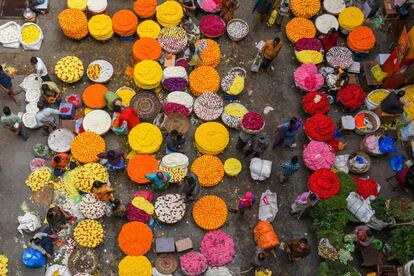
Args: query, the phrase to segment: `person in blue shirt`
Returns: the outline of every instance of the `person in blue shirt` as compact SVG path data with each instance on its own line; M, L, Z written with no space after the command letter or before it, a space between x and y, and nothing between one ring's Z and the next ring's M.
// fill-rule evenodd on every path
M296 156L294 156L290 161L286 161L281 164L280 183L282 183L284 182L291 176L300 169L299 158Z
M166 172L158 171L153 172L155 173L150 174L146 174L145 176L152 184L152 190L164 190L168 188L169 186L169 181L171 178L171 176Z
M10 96L11 96L13 100L18 106L20 105L17 101L15 97L18 93L13 93L11 77L6 73L1 65L0 66L0 86L1 90L2 90Z
M186 140L182 137L182 136L177 130L173 129L168 135L166 139L167 143L166 152L167 154L177 152L182 152L182 148Z

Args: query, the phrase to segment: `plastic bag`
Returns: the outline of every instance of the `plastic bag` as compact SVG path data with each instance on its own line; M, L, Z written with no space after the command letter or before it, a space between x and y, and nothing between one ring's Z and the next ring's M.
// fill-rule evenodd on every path
M22 234L23 234L23 232L31 233L39 229L41 226L42 225L39 217L30 212L26 212L23 216L18 216L18 221L19 225L17 228L18 231Z
M256 242L256 243L260 248L264 250L268 250L277 247L280 243L279 239L272 226L269 221L259 221L253 231Z
M401 140L404 141L408 141L410 136L414 136L414 121L413 121L401 130Z
M233 276L233 274L227 267L221 266L223 267L209 267L205 274L205 276Z
M397 151L394 145L395 140L390 137L386 136L382 138L379 143L379 151L383 153L388 153L395 152Z
M46 259L44 255L38 251L34 249L30 248L26 249L25 249L22 254L22 261L24 264L26 266L30 268L40 268L46 265Z
M38 40L32 43L28 44L23 42L22 37L20 37L20 42L25 50L40 50L44 36L43 37L43 33L41 29L37 24L29 22L22 25L22 29L26 26L28 26L33 25L38 27L40 31L39 37Z
M377 64L371 68L371 72L373 76L378 83L381 83L383 80L388 74L386 72L382 71L380 65Z
M344 154L346 155L338 155L336 156L334 165L337 170L342 171L346 173L350 172L349 171L348 165L347 165L349 157L349 154Z
M0 26L0 30L3 30L7 28L12 28L14 27L16 31L16 39L6 38L8 37L1 37L0 35L0 44L1 42L3 46L7 48L19 48L20 44L21 30L21 26L15 22L14 21L10 21Z
M33 148L34 155L41 158L48 159L51 157L51 153L49 147L45 145L41 144L35 144Z
M404 164L405 156L403 155L395 155L397 156L393 156L390 160L390 164L391 168L394 172L398 172L402 170L404 166Z
M39 89L40 89L42 84L42 80L40 76L36 74L31 74L26 77L25 77L23 81L19 86L26 92L30 90Z
M262 193L259 205L259 219L262 221L268 221L272 222L275 218L278 211L277 200L277 194L270 191L271 190L267 190L263 193Z
M346 199L347 203L347 208L356 218L362 222L367 223L371 218L374 214L375 212L371 207L369 199L365 200L354 192L351 192Z

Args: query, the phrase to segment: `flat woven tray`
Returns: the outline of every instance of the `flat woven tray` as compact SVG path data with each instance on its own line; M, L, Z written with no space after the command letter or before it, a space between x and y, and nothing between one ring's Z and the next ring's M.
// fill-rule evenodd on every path
M58 129L49 134L48 141L48 145L51 150L60 153L69 151L73 141L74 137L74 135L70 130L62 128L63 129Z
M176 258L173 254L161 254L156 257L155 264L155 266L158 271L163 274L173 274L178 268L178 262Z
M69 257L68 262L68 266L70 271L72 275L74 275L78 273L86 273L93 274L96 270L99 262L98 257L94 251L90 249L86 248L76 248L73 252Z
M139 117L142 121L151 122L152 122L160 111L162 107L162 106L158 98L155 94L148 92L138 92L133 98L131 102L131 107L135 110L136 110L139 115Z

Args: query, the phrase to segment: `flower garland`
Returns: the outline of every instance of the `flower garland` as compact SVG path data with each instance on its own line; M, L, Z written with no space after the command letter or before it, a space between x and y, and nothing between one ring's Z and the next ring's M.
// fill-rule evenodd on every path
M151 263L146 256L125 256L120 262L118 266L119 272L119 276L129 276L133 275L146 276L151 276L152 274L152 267Z
M133 57L136 62L139 62L143 60L153 60L155 61L159 59L161 55L162 50L160 45L158 41L156 39L147 37L142 37L135 42L132 48Z
M131 203L128 203L126 206L125 214L128 221L136 221L140 222L145 223L149 222L151 219L151 215L150 215L146 212L136 207Z
M112 21L113 29L115 33L121 36L127 37L133 35L135 32L137 28L138 24L138 18L131 10L125 9L117 11L114 15L113 14Z
M341 11L338 18L339 25L344 29L349 31L353 29L358 26L362 25L364 20L364 15L362 11L358 8L354 6L351 6Z
M218 119L221 115L224 109L224 105L223 100L221 97L216 94L210 93L204 93L195 100L194 105L194 113L201 119L205 121L212 121Z
M341 103L346 107L353 111L363 105L366 97L365 93L361 87L355 84L350 84L345 86L340 89L337 95L337 101Z
M286 34L289 40L295 43L297 41L302 38L314 38L316 34L316 29L312 21L305 18L297 17L296 17L292 19L286 24Z
M224 232L220 230L214 230L216 231L211 231L206 234L203 238L201 242L200 248L200 252L205 256L207 260L209 265L217 267L219 266L223 266L229 263L234 259L235 255L234 241L229 235Z
M96 197L92 194L85 194L82 198L80 203L79 205L79 209L86 219L98 219L104 216L105 214L105 203L96 199Z
M222 35L223 35L226 30L226 25L222 18L220 16L212 14L210 14L205 16L200 20L199 27L200 25L200 30L205 36L210 37L216 38Z
M349 33L349 34L347 38L347 43L350 49L357 52L364 52L370 50L375 46L376 40L375 36L371 28L370 28L366 26L359 26L355 28Z
M224 166L224 170L227 175L232 176L236 176L240 173L242 169L242 165L240 161L238 159L234 158L229 158L225 161Z
M340 186L340 182L338 176L334 173L328 169L319 169L310 175L308 182L309 190L314 193L318 195L322 199L327 199L335 195L339 192Z
M215 68L219 65L221 58L221 53L220 46L216 41L209 39L202 39L204 40L199 40L195 42L195 46L198 46L204 42L205 42L206 46L204 47L203 51L199 52L199 57L201 58L201 62L200 62L196 65L201 66L210 66Z
M198 96L204 93L208 92L213 93L217 93L220 86L220 77L217 71L213 67L207 66L200 66L191 71L189 78L189 87L193 95Z
M58 17L58 21L61 29L65 36L74 39L78 40L83 38L88 35L88 25L87 18L84 12L78 9L70 8L71 9L66 9L59 13Z
M205 230L215 230L223 226L227 219L228 213L227 206L224 200L217 196L213 195L208 195L203 197L196 201L193 207L192 213L194 221L199 227Z
M90 248L94 248L103 242L104 236L104 230L102 226L98 221L89 219L85 219L76 225L74 231L74 239L80 246Z
M8 269L8 258L4 255L0 255L0 275L5 276L7 275Z
M314 91L316 92L307 92L303 98L303 105L305 112L311 115L314 115L319 113L324 114L328 113L330 109L330 103L328 99L328 96L323 92L318 92Z
M153 236L152 230L144 223L133 221L135 222L130 222L123 225L121 230L118 236L118 243L120 248L126 255L135 256L140 256L146 254L151 248Z
M196 159L192 164L191 169L192 172L197 175L199 182L202 187L211 187L215 186L221 182L224 176L224 169L222 161L218 157L210 155L202 155Z
M83 192L88 193L91 191L92 187L94 181L99 181L105 183L109 180L109 176L108 172L105 167L98 163L88 163L69 172L68 178L64 177L64 181L72 181L77 189Z
M335 128L333 119L330 117L326 115L322 114L315 114L310 118L305 121L304 125L304 129L307 136L311 139L318 141L328 141L332 139L334 134L334 128Z
M145 123L145 122L137 125L129 132L128 139L129 144L133 150L139 153L147 154L151 154L157 152L162 144L163 138L160 129L156 126L150 123Z
M137 33L140 38L148 37L149 38L157 39L160 33L161 29L161 28L158 23L152 20L145 20L139 24L137 29Z
M87 107L94 109L99 109L105 107L106 103L104 96L108 91L107 87L101 84L93 84L85 88L82 94L82 100Z
M102 137L97 134L93 132L83 132L76 136L73 140L71 147L71 151L72 155L75 159L81 163L89 163L98 161L99 159L97 155L100 153L104 152L106 148L105 141Z
M187 253L180 257L181 268L186 275L193 276L197 276L202 274L207 268L207 261L205 257L201 254L197 252L193 251Z
M170 115L174 113L180 113L185 116L189 118L190 112L188 109L188 108L181 104L170 102L168 104L168 102L163 105L163 111L166 116Z
M355 176L353 178L355 181L357 185L357 193L365 199L371 196L375 196L374 197L378 196L379 192L379 186L373 179L369 178L359 178Z
M135 84L140 88L145 90L149 90L154 89L159 86L162 78L162 69L159 63L153 60L143 60L135 65L133 75ZM151 39L149 38L144 40Z
M135 12L139 17L144 18L148 18L154 15L156 11L157 1L155 0L136 0L133 5L133 8Z
M307 1L299 0L292 0L290 3L290 8L293 14L297 17L310 18L317 14L319 11L321 7L321 1L319 0L305 0Z
M321 42L319 39L313 38L300 38L295 44L295 50L299 52L303 50L308 50L319 51L317 52L322 51L323 47Z

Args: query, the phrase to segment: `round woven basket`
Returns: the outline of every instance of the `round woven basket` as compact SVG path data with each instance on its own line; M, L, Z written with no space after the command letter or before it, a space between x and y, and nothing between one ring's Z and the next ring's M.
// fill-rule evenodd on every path
M360 148L361 150L366 152L369 155L375 157L377 157L385 155L384 153L378 152L374 152L367 148L367 146L365 145L367 138L374 135L379 137L379 139L385 135L382 133L377 133L379 132L371 134L365 136L361 142L360 144Z
M356 151L352 153L351 153L349 157L347 165L350 172L356 174L362 174L368 172L371 166L371 160L368 154L362 151ZM364 168L357 168L352 165L350 161L352 159L357 155L359 155L363 157L363 158L367 160L367 166Z
M238 76L243 77L241 78L246 78L247 74L246 70L244 68L240 67L233 67L233 68L229 70L228 74L222 79L221 83L221 87L224 92L227 92L230 88L233 82L235 77Z
M154 265L158 272L159 272L163 274L173 274L178 268L178 262L176 258L173 254L161 254L156 257Z
M174 113L166 117L163 123L163 127L169 132L170 132L174 129L183 134L186 134L188 131L190 126L189 119L185 116L180 113Z
M360 135L364 135L373 133L378 130L381 124L380 118L379 118L377 114L371 111L365 110L364 110L357 113L356 116L362 113L365 113L366 119L370 121L373 126L373 128L371 129L360 129L356 127L354 131L355 131L356 134Z
M249 31L250 31L249 26L247 22L241 19L237 18L229 21L227 25L227 33L229 37L231 40L236 42L240 41L248 35ZM246 26L247 28L247 32L240 37L236 37L230 34L229 30L229 26L235 22L240 22Z
M162 106L158 98L155 94L148 92L138 92L133 98L130 105L133 109L137 111L141 120L147 122L152 122L160 111L162 107Z
M69 257L68 262L68 267L72 275L76 275L78 273L86 273L93 274L96 270L98 266L99 260L97 254L92 249L84 248L75 248L75 249Z

